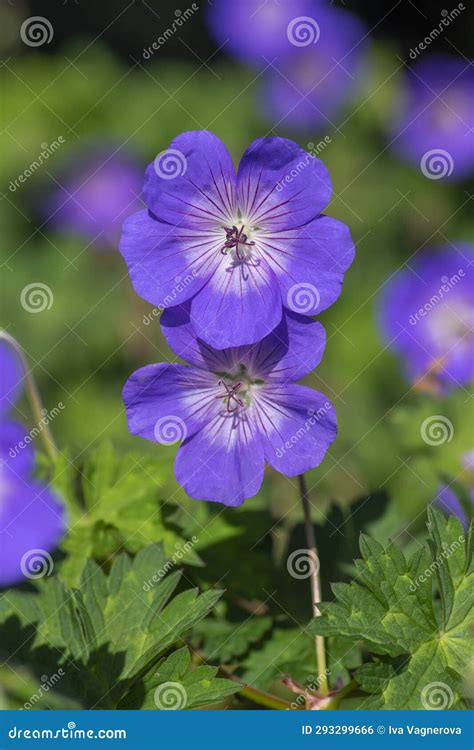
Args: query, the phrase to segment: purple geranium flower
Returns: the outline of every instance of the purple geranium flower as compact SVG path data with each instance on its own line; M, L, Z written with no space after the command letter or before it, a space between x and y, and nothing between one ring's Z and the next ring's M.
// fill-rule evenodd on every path
M441 510L449 515L455 515L461 522L466 530L469 524L469 519L464 508L451 485L442 484L438 489L435 503ZM466 500L471 503L472 507L470 517L474 516L474 455L474 451L468 451L462 458L462 463L467 475L467 479L469 486L466 495Z
M131 155L110 147L96 146L74 155L67 166L58 175L54 183L54 189L43 204L43 210L48 221L61 231L76 232L84 236L98 246L108 246L116 244L123 220L140 207L140 197L142 186L142 169L136 159Z
M279 324L284 308L309 315L320 313L339 297L344 272L353 260L354 248L347 226L321 213L332 195L330 179L324 164L293 142L282 138L259 138L245 151L236 174L231 157L223 143L208 130L183 133L147 168L144 192L148 210L140 211L125 222L120 248L128 264L133 285L139 294L153 304L165 308L191 300L190 318L196 336L218 349L254 343L260 340Z
M325 345L325 332L319 323L292 313L286 314L277 328L260 342L252 346L216 350L194 336L190 320L190 304L164 312L162 319L163 333L174 352L192 365L161 363L144 367L133 374L125 385L123 395L130 431L149 440L161 443L173 443L183 440L175 461L175 472L178 481L192 497L236 506L257 493L261 485L265 461L282 474L294 476L320 464L337 431L334 408L324 395L293 382L309 373L320 361Z
M316 0L294 0L290 3L278 0L214 0L209 5L207 15L209 30L221 49L235 57L256 67L265 67L270 59L287 56L291 51L290 41L292 31L304 40L306 35L311 33L317 11L323 4ZM299 19L300 25L295 24Z
M272 121L296 131L333 127L332 120L345 105L356 96L363 77L363 69L367 59L368 42L367 28L357 18L346 11L334 8L322 8L315 16L317 23L317 41L300 46L288 44L291 52L286 58L270 65L263 80L264 86L262 104Z
M8 416L9 412L13 409L22 391L23 377L23 369L20 359L12 347L4 340L0 339L0 466L6 462L10 463L17 473L23 475L31 471L34 464L34 452L31 444L24 445L25 431L20 424L11 420ZM21 443L23 447L19 448Z
M19 357L11 346L4 340L0 340L0 587L11 585L20 581L25 577L34 578L42 564L49 564L49 550L54 549L64 532L65 527L64 510L52 491L46 486L31 479L34 463L34 452L31 442L27 442L24 427L18 423L8 419L7 415L22 392L23 370Z
M56 547L64 532L65 527L64 510L49 487L21 476L11 468L10 463L0 464L0 588L20 582L24 577L32 579L44 575L52 564L49 552Z
M474 152L472 135L474 126L474 69L469 61L447 55L433 55L416 63L408 74L394 129L394 147L405 158L420 167L424 175L431 179L462 179L474 170Z
M2 416L10 411L15 405L22 390L23 374L22 366L19 358L7 341L0 339L0 416Z
M473 334L474 312L474 245L465 243L442 247L438 252L432 249L425 251L392 279L384 289L381 305L381 327L388 344L404 359L410 378L431 388L444 388L460 386L474 379L474 338Z

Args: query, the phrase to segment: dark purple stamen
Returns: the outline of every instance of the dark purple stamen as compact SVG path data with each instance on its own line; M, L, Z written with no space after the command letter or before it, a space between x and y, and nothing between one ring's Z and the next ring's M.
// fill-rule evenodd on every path
M244 402L236 395L242 384L241 382L237 383L233 386L228 385L228 384L221 380L220 379L218 385L223 385L227 394L215 397L219 399L223 398L227 400L227 412L232 413L236 411L239 406L244 406ZM231 408L231 401L234 400L237 405L233 408Z
M221 250L222 254L226 254L229 249L236 248L236 255L239 260L243 260L239 250L239 245L253 246L256 242L252 241L248 241L247 236L243 231L245 226L243 224L239 230L234 224L232 227L224 227L226 234L226 241Z

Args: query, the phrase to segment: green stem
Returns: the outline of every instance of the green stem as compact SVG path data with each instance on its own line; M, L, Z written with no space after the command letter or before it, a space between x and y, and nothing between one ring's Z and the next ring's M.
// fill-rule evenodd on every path
M319 561L313 524L311 519L310 506L305 478L303 474L298 476L300 493L304 514L304 521L307 544L310 557L311 571L310 577L313 615L315 618L321 614L319 607L321 600L321 587L319 573ZM329 692L327 673L325 646L324 637L319 635L315 637L316 656L319 684L319 693L323 696L327 696Z
M0 330L0 339L7 341L10 346L14 349L20 360L24 373L25 389L27 393L34 417L38 425L42 425L40 432L42 437L45 449L52 462L56 462L59 452L48 425L42 422L46 410L42 402L40 394L20 344L9 334L5 330Z

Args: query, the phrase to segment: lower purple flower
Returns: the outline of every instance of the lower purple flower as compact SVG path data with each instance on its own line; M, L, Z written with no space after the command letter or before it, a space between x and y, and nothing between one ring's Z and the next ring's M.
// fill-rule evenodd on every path
M237 506L260 490L265 462L284 475L294 476L319 465L337 433L334 407L323 394L293 382L308 374L320 361L325 347L325 331L319 323L292 313L286 314L277 328L257 344L218 350L195 338L190 322L189 304L164 311L162 318L163 332L171 348L191 365L161 363L147 366L134 373L126 383L123 393L130 431L146 439L164 444L182 443L176 456L175 469L177 479L191 497Z
M35 579L51 573L53 563L50 553L57 545L64 533L65 527L64 509L49 487L19 475L6 463L0 466L0 587L6 587L20 582L24 579Z
M382 331L388 343L405 361L409 376L418 386L437 391L460 386L470 382L474 377L474 246L467 243L452 243L438 251L426 250L398 274L390 280L383 293L380 318Z

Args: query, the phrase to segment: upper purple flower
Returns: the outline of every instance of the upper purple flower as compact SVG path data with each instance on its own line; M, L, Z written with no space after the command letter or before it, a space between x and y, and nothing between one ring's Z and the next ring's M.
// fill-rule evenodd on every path
M353 260L354 248L347 226L322 214L331 196L330 178L324 164L293 142L282 138L259 138L247 149L236 172L230 155L223 143L208 130L183 133L147 168L144 191L148 210L140 211L125 222L120 248L128 264L133 285L139 294L153 304L165 308L191 300L190 318L196 336L218 349L254 343L261 339L280 323L283 308L310 315L321 312L339 297L344 272Z
M418 61L408 74L394 129L394 147L400 154L420 168L425 176L431 179L461 179L474 171L473 129L474 125L474 70L470 62L460 58L446 55L434 55Z
M384 289L381 307L381 327L388 344L404 358L410 378L428 386L442 388L461 386L474 378L474 246L467 243L457 243L442 248L438 251L432 249L425 251L392 279Z
M265 67L268 61L276 57L285 56L291 53L291 31L293 22L306 18L307 32L302 26L299 32L297 27L293 33L304 38L310 29L318 8L323 5L320 0L294 0L290 3L278 0L214 0L208 7L207 18L210 31L222 50L243 61L258 67Z
M142 185L142 171L137 161L129 154L124 155L121 151L103 147L93 147L89 150L73 157L66 168L56 178L53 191L46 200L43 207L47 220L62 231L75 232L81 234L98 246L115 245L120 232L120 227L124 219L139 208Z
M315 15L315 32L306 44L289 44L290 54L269 66L263 79L264 86L262 104L268 117L280 127L289 127L296 131L325 128L333 131L333 120L343 106L356 96L361 85L363 69L367 59L368 35L366 27L356 17L345 11L331 7L320 9Z
M256 345L218 350L193 337L188 304L164 312L162 318L163 332L172 349L191 365L161 363L147 366L134 373L126 383L123 393L130 432L152 441L171 444L184 439L176 457L175 472L178 481L192 497L236 506L257 493L262 482L265 461L283 474L294 476L320 464L337 431L334 408L324 395L293 382L309 373L320 361L325 345L325 332L319 323L292 313L286 314L276 329Z

